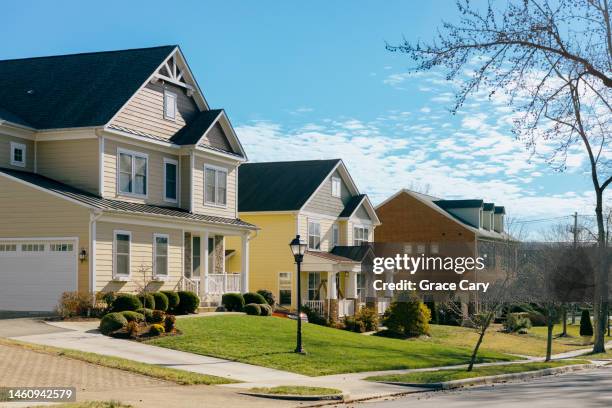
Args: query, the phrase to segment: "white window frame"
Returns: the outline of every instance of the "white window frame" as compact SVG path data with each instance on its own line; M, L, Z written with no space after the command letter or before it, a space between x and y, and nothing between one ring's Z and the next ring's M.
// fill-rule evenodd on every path
M176 116L178 104L178 94L169 90L165 89L164 91L163 110L164 119L174 121L176 121ZM167 106L167 102L169 97L172 97L174 100L174 114L175 115L171 116L168 114Z
M277 292L279 305L290 305L292 304L293 296L293 292L292 273L290 272L279 272L278 275L278 294ZM281 290L286 290L288 289L284 289L281 285L282 278L280 277L285 273L287 277L288 275L288 287L291 294L291 299L289 303L290 304L282 303L280 302L281 298L280 293Z
M163 187L164 201L174 203L178 203L178 196L179 176L179 172L178 161L173 159L167 158L163 158ZM175 185L175 199L169 198L167 195L167 177L166 168L167 164L175 165L176 169L175 178L176 176Z
M148 184L149 182L149 175L150 163L148 154L121 148L117 148L116 181L117 184L116 189L117 195L129 196L133 197L142 198L148 198L149 190ZM132 185L132 192L122 192L120 185L120 177L121 171L120 164L121 154L126 154L132 156L132 167L131 171ZM135 157L146 159L146 171L145 194L136 193L134 192L135 180Z
M321 295L320 291L322 279L321 272L307 272L307 300L321 300ZM315 277L313 280L315 284L315 287L311 287L311 276ZM315 296L311 299L311 291ZM337 273L336 276L340 276ZM314 299L318 297L320 299Z
M203 173L203 185L204 189L203 191L204 205L209 206L223 208L227 208L228 198L228 184L229 178L228 173L228 169L223 167L206 164L205 163ZM206 170L211 170L215 171L215 183L214 187L215 191L215 201L208 201L207 193L206 174ZM225 203L219 203L219 196L218 192L219 188L219 183L218 178L219 173L224 173L226 178L225 193Z
M169 277L169 269L170 243L170 238L168 234L155 233L153 236L153 275L156 279L160 279L162 280ZM157 271L157 238L164 238L167 240L166 247L167 245L166 262L166 274L158 274Z
M307 245L308 250L317 251L321 251L322 240L321 239L321 225L320 221L316 220L308 219L307 226L307 230L308 228L307 234L308 238ZM318 225L319 235L318 233L319 244L319 248L312 248L310 244L310 236L311 238L310 225L313 224ZM317 237L317 235L312 235L313 237Z
M354 225L353 228L353 245L356 246L362 245L362 243L367 242L371 242L370 239L370 227L366 225ZM362 234L362 238L358 239L357 236L356 230L368 231L367 232L367 239L364 239Z
M332 176L331 181L331 195L334 197L341 197L341 185L342 185L340 177Z
M113 255L112 264L113 280L126 281L130 279L132 270L131 266L132 242L132 231L117 230L113 230ZM128 265L128 275L123 274L119 275L117 272L117 235L125 235L129 236L129 242Z
M333 223L335 224L332 224L332 247L337 246L339 246L340 240L340 233L339 226L337 223Z
M10 155L10 161L11 165L19 167L25 167L26 165L26 152L27 148L25 144L14 142L10 142L10 150L11 148ZM21 149L22 153L22 161L16 161L15 158L15 149Z

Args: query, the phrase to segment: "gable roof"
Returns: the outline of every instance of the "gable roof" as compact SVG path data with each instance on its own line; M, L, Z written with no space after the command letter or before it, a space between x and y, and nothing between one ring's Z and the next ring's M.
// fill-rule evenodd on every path
M435 204L444 209L449 209L470 208L483 208L483 200L475 199L468 199L466 200L438 200L434 201Z
M39 129L52 129L95 126L105 126L177 46L169 45L157 47L124 50L5 60L0 61L0 118L23 125ZM5 117L8 111L13 117Z
M356 210L366 197L366 194L358 194L360 195L353 196L345 206L345 207L341 213L340 213L339 217L344 218L344 217L348 218L351 217Z
M193 120L188 125L184 127L171 137L170 141L179 145L194 145L198 143L202 137L202 136L213 124L223 111L222 109L212 109L214 110L203 111L199 112Z
M347 258L357 262L363 262L367 255L372 253L372 245L360 245L358 246L336 246L332 249L331 253L335 255Z
M243 164L238 168L239 202L238 208L239 212L264 211L299 211L306 202L330 173L341 161L340 159L325 160L294 161L280 162L250 163Z
M238 219L211 216L191 213L186 210L176 207L166 207L147 204L133 203L117 200L105 199L93 194L73 187L41 175L29 172L10 169L0 167L0 175L5 175L39 188L51 193L94 209L110 211L116 213L122 213L134 215L148 215L168 217L182 219L186 221L198 221L216 224L245 227L251 229L257 229L254 225Z
M494 209L494 203L484 203L483 206L483 210L486 211L493 211Z
M494 213L497 214L505 214L505 207L503 206L495 206L494 209Z

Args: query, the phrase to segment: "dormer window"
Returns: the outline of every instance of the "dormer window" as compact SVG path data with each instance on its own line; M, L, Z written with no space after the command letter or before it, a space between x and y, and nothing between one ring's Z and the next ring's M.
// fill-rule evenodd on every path
M168 120L176 120L177 100L177 94L171 91L165 90L164 93L164 118Z
M332 196L335 197L341 197L341 179L337 177L333 177L331 178L332 190Z
M10 143L11 151L11 165L21 167L25 167L26 161L26 146L23 144L12 142Z

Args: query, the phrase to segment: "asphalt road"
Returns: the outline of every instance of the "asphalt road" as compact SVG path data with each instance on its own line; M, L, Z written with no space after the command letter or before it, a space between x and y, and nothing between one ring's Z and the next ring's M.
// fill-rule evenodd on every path
M519 382L469 388L463 390L432 392L413 394L392 400L365 402L347 406L358 408L396 408L400 407L421 408L443 408L504 407L554 408L612 407L612 367L598 369L554 376L544 377L526 382Z

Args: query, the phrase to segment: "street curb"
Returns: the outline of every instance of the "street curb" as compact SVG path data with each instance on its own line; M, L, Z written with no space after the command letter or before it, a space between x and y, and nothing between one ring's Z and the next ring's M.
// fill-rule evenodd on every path
M523 380L537 378L545 376L596 368L599 366L595 364L578 364L569 366L550 368L520 373L503 374L490 376L470 378L445 382L424 384L400 382L382 381L377 381L386 384L410 387L428 388L434 390L447 390L477 385L485 385L504 382L512 380Z
M345 401L349 398L349 394L347 393L328 395L298 395L276 394L270 394L251 392L245 391L243 392L239 392L239 394L256 397L281 400L306 401Z

